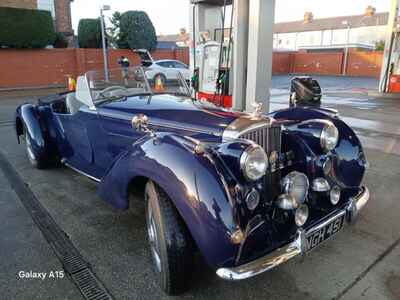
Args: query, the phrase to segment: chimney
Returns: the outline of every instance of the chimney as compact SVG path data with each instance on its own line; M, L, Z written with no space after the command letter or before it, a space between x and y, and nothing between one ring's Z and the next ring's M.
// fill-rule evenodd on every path
M372 6L368 6L366 9L365 14L366 16L370 17L374 16L376 12L376 8Z
M304 21L305 25L307 23L311 23L313 21L314 17L313 13L311 12L305 12L304 17Z

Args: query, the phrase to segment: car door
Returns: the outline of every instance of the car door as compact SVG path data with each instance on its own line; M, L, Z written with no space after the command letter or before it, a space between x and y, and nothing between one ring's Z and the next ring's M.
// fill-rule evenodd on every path
M174 69L174 65L173 61L171 61L167 60L160 63L160 64L163 68L163 72L167 79L174 79L175 75L174 77L175 72Z
M139 114L144 112L144 108L149 105L149 96L136 96L121 102L114 102L98 107L99 129L103 134L103 139L94 141L94 153L95 161L98 166L98 168L103 170L103 172L107 172L120 155L122 155L128 151L137 140L144 136L143 132L138 131L132 127L132 119L133 115Z
M87 75L78 77L77 84L76 93L70 93L66 95L65 102L65 112L61 113L54 113L59 125L59 148L62 161L69 166L92 177L99 179L104 175L104 167L96 160L95 151L97 141L101 141L106 138L104 132L101 127L97 109L94 104L89 86Z
M174 70L180 72L185 80L190 80L190 71L187 65L184 64L178 61L174 61Z
M93 141L103 139L104 135L98 126L99 121L98 118L97 111L89 109L89 107L82 105L78 112L73 114L69 113L63 114L55 114L58 119L61 130L61 139L59 143L61 158L65 164L95 178L101 178L102 172L97 166L95 162L94 149Z

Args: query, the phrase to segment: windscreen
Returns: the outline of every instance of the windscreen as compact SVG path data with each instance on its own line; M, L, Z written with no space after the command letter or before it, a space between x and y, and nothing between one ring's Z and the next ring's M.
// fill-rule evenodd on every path
M131 67L127 68L119 68L109 70L107 79L103 71L91 71L86 74L90 90L94 103L107 99L149 94L149 95L158 94L169 94L190 96L190 90L180 72L176 70L169 71L168 74L159 73L155 74L153 70L140 67Z

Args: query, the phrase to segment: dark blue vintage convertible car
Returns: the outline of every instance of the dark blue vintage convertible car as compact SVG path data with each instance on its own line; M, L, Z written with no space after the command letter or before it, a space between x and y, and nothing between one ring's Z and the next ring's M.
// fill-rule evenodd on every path
M119 209L128 209L133 193L141 193L145 202L148 237L155 268L161 286L168 294L175 294L182 291L192 271L193 255L197 249L220 278L231 280L246 279L275 267L294 257L304 254L336 234L347 224L352 223L369 198L369 191L362 183L367 163L363 149L354 131L342 121L335 111L314 107L295 106L265 115L257 112L250 114L231 111L191 99L186 83L179 74L167 82L155 82L147 80L145 70L136 67L128 70L113 70L106 81L99 73L90 72L79 78L76 92L60 94L41 99L35 104L26 104L17 108L15 125L18 139L24 139L29 160L37 169L61 163L98 182L98 195Z

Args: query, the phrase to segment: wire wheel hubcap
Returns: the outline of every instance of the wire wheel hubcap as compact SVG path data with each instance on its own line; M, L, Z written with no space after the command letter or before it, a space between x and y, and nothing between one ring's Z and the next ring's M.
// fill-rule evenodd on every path
M154 261L158 272L161 272L161 264L160 253L159 248L160 250L157 231L157 227L154 219L152 207L149 200L148 209L147 224L147 228L148 234L152 255Z
M28 156L31 161L35 161L36 159L32 149L32 145L29 137L28 134L25 134L26 148L28 155Z

